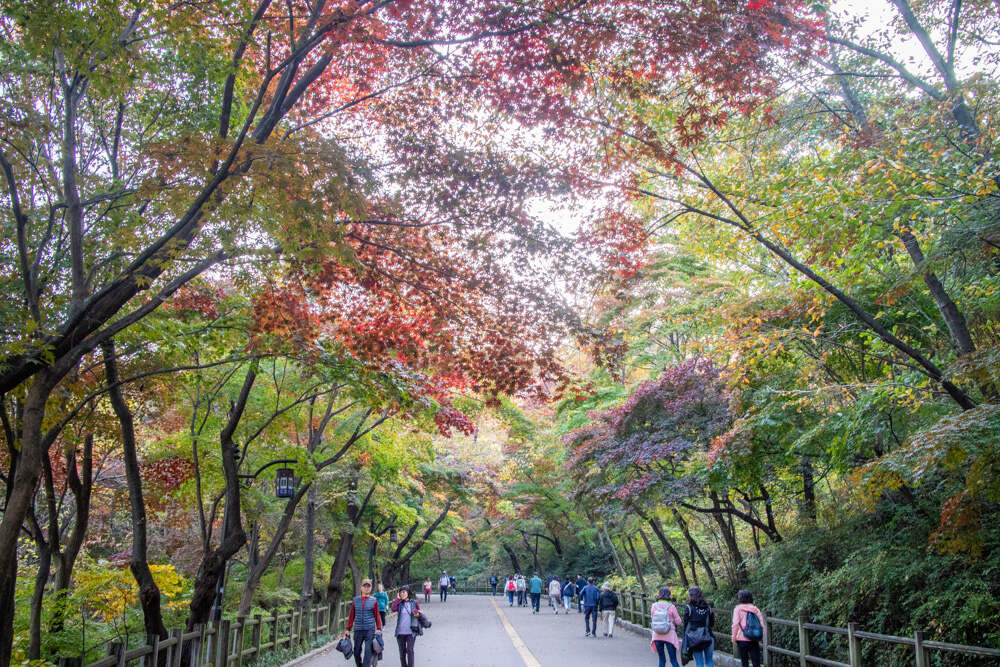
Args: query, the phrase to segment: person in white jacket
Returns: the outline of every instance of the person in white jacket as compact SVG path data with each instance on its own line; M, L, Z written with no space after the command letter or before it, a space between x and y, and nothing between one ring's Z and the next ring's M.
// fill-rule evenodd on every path
M558 616L558 611L562 601L562 588L560 580L557 578L553 578L550 582L548 588L550 606L552 606L554 613Z

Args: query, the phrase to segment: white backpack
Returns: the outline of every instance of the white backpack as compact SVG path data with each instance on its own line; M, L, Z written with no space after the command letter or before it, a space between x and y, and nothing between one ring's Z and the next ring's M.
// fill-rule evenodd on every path
M665 602L656 602L652 608L652 613L651 628L654 633L661 634L668 634L675 628L669 614L670 604Z

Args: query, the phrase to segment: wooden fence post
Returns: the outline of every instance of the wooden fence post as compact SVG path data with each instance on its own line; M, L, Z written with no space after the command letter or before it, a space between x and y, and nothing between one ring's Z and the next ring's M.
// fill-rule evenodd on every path
M237 618L237 626L235 636L235 663L237 667L242 667L243 657L243 651L245 643L245 627L247 622L246 617L241 616Z
M215 656L214 663L215 667L228 667L228 662L230 642L230 633L231 623L227 620L222 620L216 626L216 630L215 643L213 647L215 650Z
M152 634L148 634L146 638L147 646L151 647L152 651L149 655L143 657L143 664L152 667L158 667L159 657L159 645L160 639L158 635Z
M848 622L848 638L849 660L852 667L861 667L861 657L860 644L858 638L856 637L857 625L855 622Z
M254 661L259 660L263 618L260 614L254 614L254 623L252 633L253 657Z
M770 643L770 636L772 631L772 627L768 622L769 615L766 610L762 610L763 619L762 620L766 628L762 640L762 663L764 667L771 667L769 647ZM736 647L734 647L734 652L736 651Z
M800 615L797 622L799 645L799 661L800 667L808 667L809 664L807 658L810 653L810 645L808 631L804 626L805 621L804 617Z
M926 651L923 645L924 639L924 633L921 631L915 631L915 647L916 667L929 667L928 658Z
M117 656L117 664L121 665L123 661L124 649L125 651L124 645L120 642L110 642L107 647L107 656Z
M170 658L170 667L180 667L183 656L183 630L179 629L173 629L169 631L169 637L176 640L176 641L171 650Z
M271 649L275 651L278 647L279 625L279 613L277 609L272 612L272 625L270 635Z
M204 623L198 625L199 637L195 640L196 644L192 649L192 664L195 667L201 667L206 656L206 637L208 630L208 624Z

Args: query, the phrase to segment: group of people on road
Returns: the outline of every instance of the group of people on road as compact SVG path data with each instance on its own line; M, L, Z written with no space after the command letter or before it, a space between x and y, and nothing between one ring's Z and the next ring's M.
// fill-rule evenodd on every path
M712 631L715 620L714 610L698 586L690 587L682 616L675 604L669 586L659 588L656 600L650 608L652 634L651 649L658 655L659 667L678 667L693 659L697 667L714 667L715 642ZM533 615L540 613L540 600L543 590L547 593L550 607L554 614L570 612L575 597L578 612L585 616L585 637L613 637L616 615L620 602L618 596L607 581L598 588L593 579L578 574L575 581L568 576L562 578L551 576L545 584L536 572L529 580L519 573L504 576L502 588L510 606L531 606ZM742 667L761 667L762 647L767 632L765 615L754 605L751 591L741 590L732 617L731 638ZM490 577L491 594L496 595L499 578L495 574Z
M357 667L370 667L378 661L384 647L382 635L389 610L396 614L394 633L398 646L401 667L414 667L414 652L415 638L423 633L422 628L431 626L422 613L419 604L409 586L401 586L391 604L383 585L379 583L377 593L372 594L373 585L371 579L365 578L360 583L360 594L354 597L350 608L343 638L348 638L353 631L353 642L347 653L352 652ZM454 589L455 579L443 571L440 581L442 602L446 600L448 589ZM425 603L430 601L432 589L431 579L427 578L423 583Z
M679 667L690 659L694 660L697 667L714 667L714 640L712 629L715 620L714 610L698 586L688 589L688 598L683 617L679 613L674 603L670 588L664 585L659 589L656 600L650 609L652 634L651 647L658 657L660 667L666 667L668 659L671 667ZM761 646L767 633L765 616L753 603L753 594L747 590L740 590L737 595L738 603L732 613L731 638L742 667L760 667L762 658Z

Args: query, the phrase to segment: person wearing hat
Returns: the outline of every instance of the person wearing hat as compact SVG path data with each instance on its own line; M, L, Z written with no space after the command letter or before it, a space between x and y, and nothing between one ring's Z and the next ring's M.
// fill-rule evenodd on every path
M399 651L401 667L415 667L414 648L416 635L414 633L412 619L420 616L420 608L418 602L412 598L409 587L405 585L400 588L396 599L392 602L391 609L397 616L395 634Z
M350 632L354 629L354 656L357 667L371 667L373 659L371 641L377 633L382 633L382 625L381 618L378 612L378 602L371 596L372 586L372 579L364 578L361 583L361 595L354 597L347 622L344 637L348 636Z

